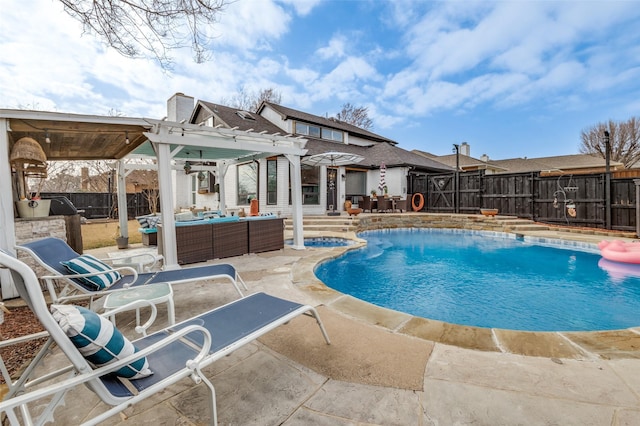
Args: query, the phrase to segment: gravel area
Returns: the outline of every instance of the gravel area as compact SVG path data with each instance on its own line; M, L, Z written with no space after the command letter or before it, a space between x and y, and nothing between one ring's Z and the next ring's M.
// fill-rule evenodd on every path
M39 322L28 307L14 307L9 309L10 313L4 313L4 323L0 324L0 339L4 340L39 332L44 330ZM15 378L18 371L31 360L40 348L46 342L46 338L39 339L14 345L1 349L0 354L11 376ZM4 383L4 379L0 373L0 383Z

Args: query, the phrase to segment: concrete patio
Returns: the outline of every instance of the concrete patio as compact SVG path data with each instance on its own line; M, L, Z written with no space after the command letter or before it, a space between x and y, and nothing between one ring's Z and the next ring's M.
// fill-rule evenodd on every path
M455 326L378 308L326 288L313 275L313 267L319 260L339 255L345 248L309 248L300 252L287 247L280 251L223 259L236 267L252 292L261 291L318 307L333 344L327 346L312 318L301 317L214 364L207 373L216 388L219 425L448 425L463 424L486 425L640 425L640 328L616 332L590 333L528 333ZM209 421L205 387L186 380L114 417L107 424L199 425ZM235 299L234 289L223 281L179 285L175 288L176 316L178 321ZM92 393L81 387L67 397L67 404L56 411L56 424L78 424L92 413L106 410ZM132 338L131 324L135 315L121 314L117 323ZM561 237L596 242L602 237L566 234ZM156 327L166 326L166 311L160 306ZM545 230L545 237L558 236ZM56 355L49 364L56 364Z

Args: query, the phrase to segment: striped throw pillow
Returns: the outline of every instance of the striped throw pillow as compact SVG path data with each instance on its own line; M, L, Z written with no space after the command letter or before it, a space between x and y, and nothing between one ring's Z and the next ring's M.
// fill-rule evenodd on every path
M85 308L71 305L51 305L51 311L54 318L62 329L82 355L95 367L102 367L139 351L110 321ZM118 376L133 379L143 378L152 374L147 359L144 357L113 372Z
M62 263L71 273L79 274L83 274L103 272L103 273L88 277L78 278L86 285L95 290L103 290L121 278L121 274L108 265L91 255L82 255L76 258Z

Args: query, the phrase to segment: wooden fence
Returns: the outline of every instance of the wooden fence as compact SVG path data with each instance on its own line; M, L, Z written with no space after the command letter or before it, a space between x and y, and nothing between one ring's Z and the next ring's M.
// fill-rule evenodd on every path
M538 173L484 175L484 171L467 172L412 176L409 186L415 192L422 192L426 200L423 211L449 213L478 213L481 208L497 208L500 214L515 216L545 223L630 231L636 231L636 193L634 178L610 178L609 204L607 201L607 181L605 173L550 176L542 176ZM610 213L610 225L607 224L607 208Z
M65 197L70 200L77 210L81 210L85 211L81 215L88 219L103 218L118 218L117 205L117 195L112 193L91 193L87 192L77 193L41 193L43 198ZM127 195L127 214L129 219L150 213L148 199L144 193L131 193Z

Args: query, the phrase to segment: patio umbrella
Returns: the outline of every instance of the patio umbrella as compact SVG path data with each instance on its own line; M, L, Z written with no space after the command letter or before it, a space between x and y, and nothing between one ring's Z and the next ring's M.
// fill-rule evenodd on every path
M327 152L309 156L301 160L302 164L313 166L328 166L332 167L356 163L361 161L365 158L356 154L341 152ZM335 174L331 174L329 182L329 189L331 190L332 198L332 211L328 215L336 215L335 209L336 193L336 178Z
M380 166L380 178L378 187L379 191L380 194L384 194L384 188L386 185L386 181L385 177L386 173L386 167L383 161Z

